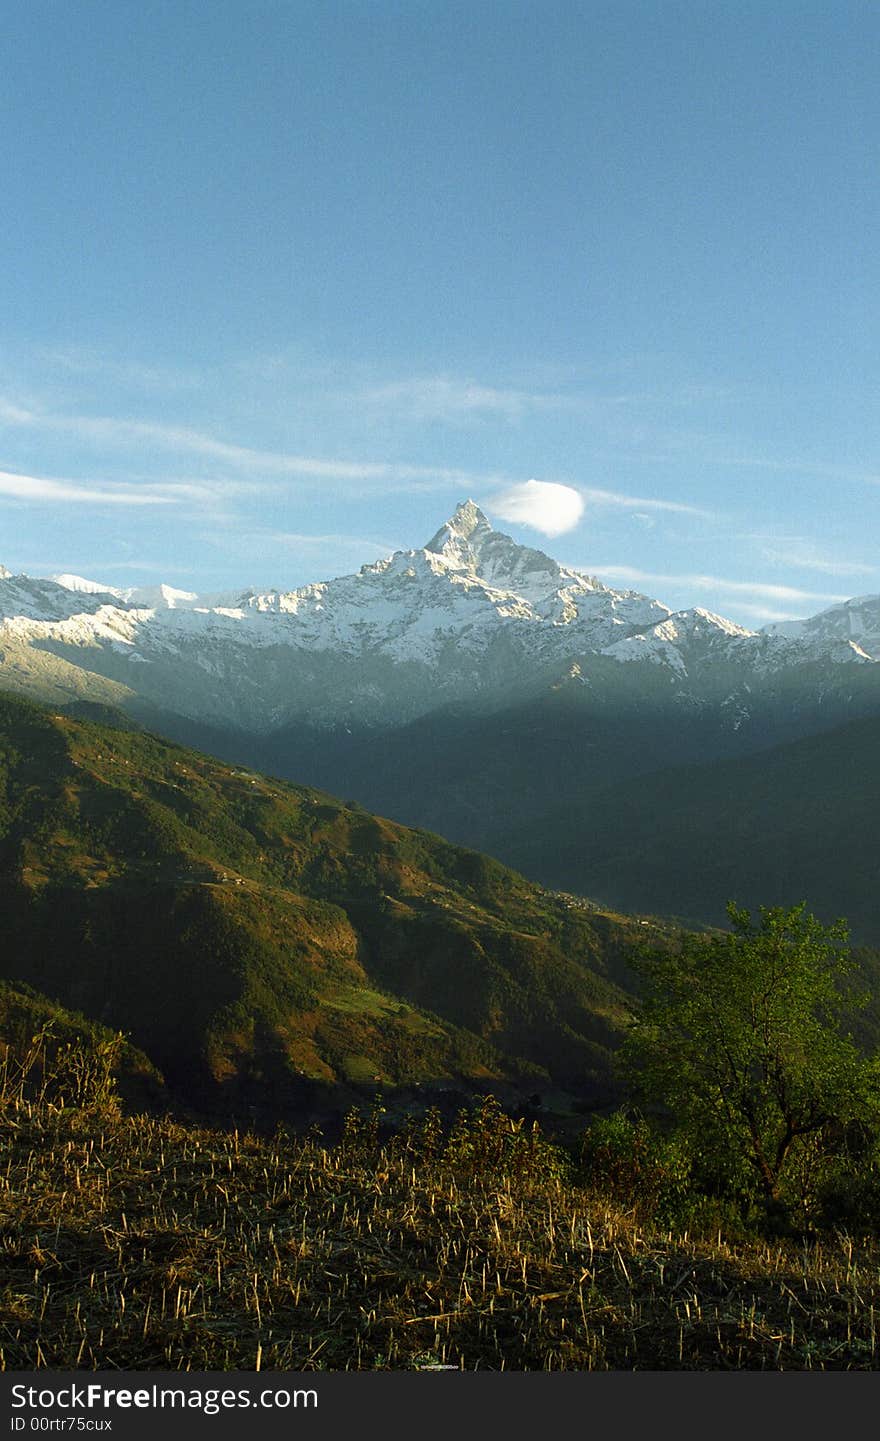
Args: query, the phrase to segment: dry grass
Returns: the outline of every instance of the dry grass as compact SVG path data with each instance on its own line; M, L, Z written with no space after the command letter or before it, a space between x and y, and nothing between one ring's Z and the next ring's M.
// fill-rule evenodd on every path
M19 1101L0 1113L0 1367L7 1369L406 1369L445 1365L468 1369L877 1369L875 1310L880 1302L880 1254L875 1247L857 1253L846 1239L805 1248L662 1238L566 1182L526 1166L517 1178L425 1156L402 1144L379 1150L357 1135L330 1151L313 1141L275 1140L184 1128L167 1121L67 1112Z

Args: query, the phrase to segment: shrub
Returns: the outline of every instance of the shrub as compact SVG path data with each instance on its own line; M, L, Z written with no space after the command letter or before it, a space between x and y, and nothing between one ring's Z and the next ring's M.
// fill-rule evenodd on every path
M0 1105L14 1108L23 1104L36 1102L58 1110L68 1109L119 1115L120 1105L116 1074L125 1045L125 1038L121 1033L63 1041L58 1039L51 1022L47 1022L23 1044L3 1046L0 1058Z
M505 1113L497 1099L490 1094L474 1109L460 1111L450 1132L442 1158L464 1177L480 1177L491 1181L540 1182L565 1178L571 1165L564 1152L547 1139L536 1121L527 1129L523 1119L514 1120Z
M594 1118L583 1137L580 1156L583 1178L589 1188L631 1209L642 1219L654 1219L662 1226L675 1226L692 1219L704 1197L693 1187L692 1158L685 1141L679 1137L664 1137L641 1115L618 1111L610 1116Z

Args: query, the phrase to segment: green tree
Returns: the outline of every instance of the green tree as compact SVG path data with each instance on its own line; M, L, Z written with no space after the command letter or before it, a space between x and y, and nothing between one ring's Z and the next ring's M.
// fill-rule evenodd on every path
M824 926L801 905L790 908L760 908L758 920L731 902L727 907L732 929L728 934L685 934L677 951L646 953L636 964L644 980L644 999L623 1051L624 1066L646 1099L666 1105L704 1170L761 1197L771 1210L790 1202L844 1145L849 1126L876 1117L877 1069L860 1055L842 1027L846 1012L856 1001L850 980L853 967L845 922Z

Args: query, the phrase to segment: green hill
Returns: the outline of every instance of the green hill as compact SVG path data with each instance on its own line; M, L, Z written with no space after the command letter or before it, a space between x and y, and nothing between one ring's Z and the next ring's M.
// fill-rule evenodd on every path
M178 1099L229 1113L308 1117L365 1085L399 1090L443 1086L454 1091L508 1087L511 1097L558 1086L587 1099L608 1095L610 1054L626 1014L625 954L638 933L633 921L587 912L561 896L549 895L490 858L389 822L323 794L238 769L143 733L82 721L3 695L0 699L0 880L9 943L3 948L0 972L131 1036L162 1072Z

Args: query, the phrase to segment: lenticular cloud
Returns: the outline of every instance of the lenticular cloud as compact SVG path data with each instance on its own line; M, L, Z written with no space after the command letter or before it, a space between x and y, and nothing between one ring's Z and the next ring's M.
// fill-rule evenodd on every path
M574 529L583 515L584 503L580 493L568 485L532 480L514 485L492 497L487 504L488 509L504 520L533 528L550 538Z

